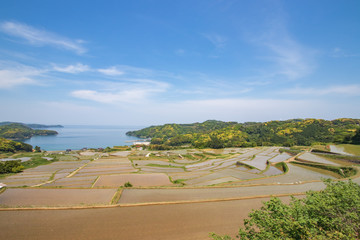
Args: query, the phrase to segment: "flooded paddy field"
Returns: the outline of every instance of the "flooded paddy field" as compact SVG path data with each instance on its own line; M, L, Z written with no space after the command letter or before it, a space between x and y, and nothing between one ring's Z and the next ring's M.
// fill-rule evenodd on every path
M167 175L163 173L154 173L152 174L128 174L101 176L99 178L94 185L94 187L118 187L123 186L126 182L130 182L133 186L167 186L172 185Z
M28 189L19 188L17 189L8 189L0 195L0 206L5 207L29 207L52 206L65 206L88 205L95 205L100 204L102 205L109 204L113 196L117 189L38 189L40 188Z
M9 186L13 187L22 186L32 186L42 184L53 179L57 179L65 177L80 167L88 163L90 160L82 160L80 161L64 161L56 162L46 165L39 166L35 168L27 169L20 173L7 177L1 181Z
M57 240L70 239L85 240L102 239L115 240L119 239L136 240L140 239L145 240L155 239L162 240L166 240L170 239L177 240L209 240L208 233L215 232L219 234L230 234L233 238L237 233L239 228L251 210L258 208L262 205L262 201L266 201L270 198L263 198L261 199L254 199L220 202L148 206L106 208L98 209L64 210L46 210L10 211L0 211L0 219L5 219L0 226L0 239L15 240L21 239L25 240L30 239L46 240L51 239ZM289 198L282 198L283 201L288 201Z
M302 160L317 163L329 165L339 166L340 165L335 162L330 160L326 160L328 159L309 153L305 153L298 157L299 160Z
M253 148L201 149L188 149L160 151L147 151L137 150L122 152L103 153L88 152L61 156L64 160L36 167L1 179L9 188L0 197L0 204L15 206L21 205L30 206L59 206L59 204L69 204L72 200L74 205L91 204L98 204L91 199L97 198L97 192L92 190L104 190L106 200L99 195L99 203L109 205L117 202L121 204L175 201L192 201L222 199L245 197L254 197L260 195L289 194L322 189L321 179L326 178L336 179L342 176L331 171L310 166L297 165L288 161L299 161L286 153L280 153L279 147L257 147ZM302 152L296 157L305 162L314 162L321 165L334 167L343 166L351 167L351 163L342 164L341 161L330 160L325 157L307 152ZM118 191L128 181L134 188L124 188ZM90 159L81 159L77 156L88 157ZM75 192L79 191L77 200ZM41 199L35 196L41 196L45 195ZM284 166L288 169L285 173ZM58 196L59 202L55 201ZM70 160L74 158L79 160Z
M0 239L140 239L201 239L209 239L208 234L213 232L235 236L244 219L252 209L261 208L261 202L267 200L273 195L287 196L293 194L301 194L309 190L319 191L325 187L322 178L338 179L339 175L327 170L309 166L298 165L290 162L298 160L288 154L279 152L280 147L259 147L255 148L234 148L214 150L208 149L199 150L187 149L172 151L139 151L104 154L97 153L78 155L88 159L71 160L68 156L63 156L64 161L59 161L33 168L1 179L8 187L0 196L0 219L7 219L0 226ZM344 163L306 152L299 156L303 161L314 162L322 165L335 167L342 166L353 166L348 162ZM67 210L63 209L52 210L48 208L65 208L80 208ZM134 187L121 187L129 181ZM360 176L352 180L360 185ZM27 211L17 211L17 208L27 208ZM288 202L290 197L280 197ZM35 210L40 207L47 210Z
M254 197L266 195L287 194L303 193L309 190L313 190L317 191L325 188L325 184L321 182L314 182L314 183L282 185L260 186L249 186L230 188L204 188L182 189L124 189L121 197L119 203L123 204L136 203L152 203L167 202L190 201L210 200L247 197Z

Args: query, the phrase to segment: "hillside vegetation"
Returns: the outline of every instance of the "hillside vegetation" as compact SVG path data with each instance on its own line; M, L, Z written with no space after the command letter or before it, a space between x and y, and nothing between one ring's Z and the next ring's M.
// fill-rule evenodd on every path
M39 135L45 136L48 135L54 135L59 134L55 131L51 130L43 130L33 129L30 127L20 123L9 123L11 124L0 125L0 137L14 140L14 139L18 140L31 138L32 136Z
M294 119L283 121L271 121L262 123L258 122L248 122L244 123L228 122L209 120L202 123L184 124L167 124L159 126L153 126L136 131L127 132L127 135L145 138L152 138L151 142L153 147L164 148L171 146L191 145L200 148L246 147L279 145L285 146L302 145L309 146L315 143L348 143L359 144L360 130L360 119L355 119L343 118L330 121L321 119Z
M61 125L52 125L36 124L28 124L16 122L10 122L6 121L8 122L0 122L0 126L3 125L7 125L15 123L18 124L24 125L31 128L63 128L63 126Z
M4 138L0 138L0 152L13 152L22 151L31 152L32 150L32 146L28 144L20 142L18 142L10 140Z

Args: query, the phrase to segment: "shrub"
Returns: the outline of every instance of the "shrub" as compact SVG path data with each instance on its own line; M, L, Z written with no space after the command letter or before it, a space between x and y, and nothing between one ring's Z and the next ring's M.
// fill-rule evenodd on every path
M132 187L133 186L129 181L125 183L124 186L125 187Z
M309 191L304 199L297 199L293 197L289 205L285 204L278 198L274 198L264 203L260 210L255 210L249 214L249 219L244 220L244 228L239 229L238 239L335 239L359 239L360 235L360 186L350 180L347 182L331 182L331 180L325 180L326 188L319 192ZM221 240L230 240L230 236L221 236L211 232L210 236L214 239Z

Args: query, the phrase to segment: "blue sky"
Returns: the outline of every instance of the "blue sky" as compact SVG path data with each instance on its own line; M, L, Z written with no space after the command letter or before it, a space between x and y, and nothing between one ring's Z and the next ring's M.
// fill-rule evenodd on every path
M122 1L33 1L5 0L0 3L0 92L1 110L0 121L15 121L37 123L125 125L144 125L200 122L210 119L241 122L254 121L283 120L293 118L314 118L333 119L343 117L360 118L360 1L302 0L283 1L269 0L240 1L224 0L184 0L180 1L156 0Z

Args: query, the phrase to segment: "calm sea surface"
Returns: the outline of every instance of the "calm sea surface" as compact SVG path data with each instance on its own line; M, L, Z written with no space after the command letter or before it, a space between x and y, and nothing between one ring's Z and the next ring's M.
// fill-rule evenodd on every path
M30 144L34 147L38 145L41 149L49 151L58 150L64 150L68 149L77 150L81 149L85 147L90 148L104 148L108 146L111 147L116 146L131 145L133 141L139 139L136 137L126 136L126 132L136 130L142 129L144 127L118 126L91 126L69 125L65 125L64 128L47 128L50 130L55 130L60 134L53 136L35 136L30 139L25 140L24 142Z

